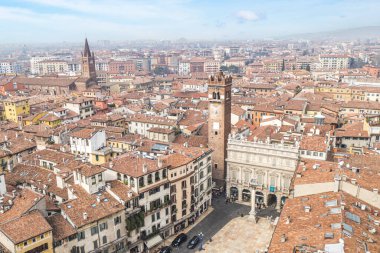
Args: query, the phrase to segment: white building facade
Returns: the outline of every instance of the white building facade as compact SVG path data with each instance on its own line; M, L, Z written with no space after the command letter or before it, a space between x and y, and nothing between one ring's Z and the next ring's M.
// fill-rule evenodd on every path
M227 196L243 203L245 202L251 205L256 204L263 204L267 206L274 206L278 209L283 205L285 200L290 194L289 190L292 178L298 164L299 158L298 152L299 150L298 143L293 146L282 144L271 144L269 138L266 143L258 141L248 141L230 137L228 143L227 153L228 151L226 185ZM255 202L251 201L254 195Z

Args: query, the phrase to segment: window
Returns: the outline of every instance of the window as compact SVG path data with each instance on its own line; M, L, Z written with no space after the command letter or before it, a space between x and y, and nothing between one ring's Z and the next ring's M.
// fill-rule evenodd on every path
M105 236L103 236L103 241L102 239L104 245L105 244L107 243L107 237Z
M119 228L117 231L117 237L118 239L121 238L121 232Z
M159 181L160 179L159 172L156 172L155 175L155 181Z
M121 216L117 216L119 217L115 217L114 220L115 225L122 223L121 222Z
M103 222L105 223L101 223L99 226L101 232L102 231L108 229L108 225L107 222Z
M151 216L152 222L155 222L155 215L153 213Z
M94 249L97 249L98 247L98 242L96 239L94 242L93 240Z
M80 231L82 232L78 232L77 237L78 241L83 240L81 239L85 239L85 231Z
M139 180L139 187L144 187L144 177L140 177Z
M91 228L91 235L97 234L98 232L98 228L99 227L95 226Z
M102 174L98 174L98 181L101 182L102 180Z
M96 177L94 175L91 179L92 181L92 185L95 185L96 183Z

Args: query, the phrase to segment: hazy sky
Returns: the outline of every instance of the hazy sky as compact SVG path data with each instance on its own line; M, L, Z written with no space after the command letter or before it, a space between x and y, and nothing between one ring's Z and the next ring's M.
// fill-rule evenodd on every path
M0 43L16 42L25 43L32 42L83 41L83 37L87 36L91 41L105 39L114 40L157 39L177 39L181 37L189 39L249 39L268 38L285 35L310 32L327 31L345 28L380 25L380 0L218 0L95 0L0 0Z

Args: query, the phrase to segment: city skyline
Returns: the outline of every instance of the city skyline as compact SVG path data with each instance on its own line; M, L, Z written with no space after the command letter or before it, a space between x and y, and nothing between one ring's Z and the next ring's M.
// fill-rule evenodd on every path
M35 43L42 42L75 41L86 36L93 40L155 40L184 38L192 40L217 40L256 39L275 38L303 33L323 32L367 26L372 26L380 24L380 19L377 14L380 10L380 6L373 0L359 1L298 1L275 0L269 1L212 1L170 0L142 1L83 1L77 2L70 0L49 1L45 0L17 0L12 2L0 1L0 17L3 21L0 26L3 31L2 43Z

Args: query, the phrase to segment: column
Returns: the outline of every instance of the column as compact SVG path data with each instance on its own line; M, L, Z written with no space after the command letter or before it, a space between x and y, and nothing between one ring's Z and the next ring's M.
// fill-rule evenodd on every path
M263 191L263 193L264 197L263 195L263 201L266 207L268 207L268 192L267 191Z
M282 195L276 195L277 200L276 209L276 210L280 211L281 209L281 199Z
M248 217L256 223L257 222L256 211L256 200L255 202L256 196L256 190L254 189L252 189L251 194L251 211L249 213L250 217Z
M236 187L238 190L237 201L240 202L242 202L242 188L240 184Z

